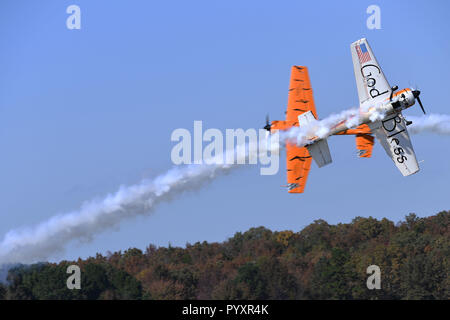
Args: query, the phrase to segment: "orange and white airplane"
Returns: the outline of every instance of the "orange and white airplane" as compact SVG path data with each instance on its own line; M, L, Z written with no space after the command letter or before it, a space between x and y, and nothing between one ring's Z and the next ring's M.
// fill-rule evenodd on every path
M348 122L344 120L333 127L327 136L336 135L355 135L359 157L366 158L371 157L374 143L374 135L379 141L400 171L405 177L418 172L419 168L407 129L412 122L405 120L401 112L413 105L417 99L424 113L425 111L419 98L420 91L407 88L395 93L397 86L391 87L385 77L366 39L364 38L351 44L351 51L360 105L359 114L359 121L360 125L355 128L348 127ZM318 118L313 98L313 94L307 68L303 66L292 66L286 120L267 122L264 128L272 133L277 130L288 130L295 126L305 126ZM332 162L326 138L310 137L311 142L304 147L299 147L291 142L286 145L287 159L287 187L289 193L303 193L310 169L312 158L320 168ZM374 119L375 113L384 115L381 120Z

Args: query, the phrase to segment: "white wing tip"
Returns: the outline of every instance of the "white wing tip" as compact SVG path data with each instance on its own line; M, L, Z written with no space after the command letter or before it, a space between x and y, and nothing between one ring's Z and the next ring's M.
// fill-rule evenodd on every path
M365 41L366 43L367 41L367 39L366 38L362 38L360 39L355 41L350 45L355 46L357 44L358 44Z

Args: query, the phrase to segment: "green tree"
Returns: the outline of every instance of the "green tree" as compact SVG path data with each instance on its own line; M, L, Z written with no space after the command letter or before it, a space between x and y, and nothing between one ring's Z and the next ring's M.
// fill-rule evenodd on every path
M85 265L81 273L81 290L80 290L84 297L90 300L94 300L99 299L102 292L112 287L107 276L107 270L102 266L94 263L90 263Z
M352 286L357 278L357 275L350 264L350 256L348 252L338 248L333 248L331 251L331 256L329 259L324 257L321 258L314 269L311 281L310 292L312 298L325 299L352 299Z
M6 288L1 282L0 284L0 300L5 300L6 298Z
M111 270L109 273L109 278L113 288L114 288L114 295L115 299L133 300L142 299L142 287L139 281L126 272L122 270Z
M145 253L136 248L110 253L105 257L100 254L84 260L79 259L75 262L41 263L28 266L17 266L9 270L7 287L0 285L0 299L217 299L439 299L450 300L450 261L450 212L444 211L434 216L421 219L414 214L407 215L403 221L395 224L387 219L378 220L373 218L356 217L351 223L331 225L323 220L318 220L298 232L286 231L273 232L263 227L253 228L243 233L237 233L227 241L219 243L198 242L185 248L149 246ZM366 286L366 268L373 263L381 268L381 290L368 290ZM66 272L67 266L74 263L81 267L81 290L70 290L65 286L68 276Z
M238 269L238 273L234 281L235 286L233 295L232 299L267 299L268 295L266 291L267 282L261 271L260 267L254 262L250 262L245 264Z

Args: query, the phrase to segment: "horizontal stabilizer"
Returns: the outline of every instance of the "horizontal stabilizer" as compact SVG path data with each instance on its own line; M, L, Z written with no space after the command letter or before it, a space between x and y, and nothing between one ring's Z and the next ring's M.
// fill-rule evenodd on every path
M374 137L370 134L356 134L356 145L358 152L358 156L362 158L369 158L371 157L374 144Z
M321 140L319 140L312 144L307 146L306 147L319 168L324 166L332 162L330 152L326 138Z

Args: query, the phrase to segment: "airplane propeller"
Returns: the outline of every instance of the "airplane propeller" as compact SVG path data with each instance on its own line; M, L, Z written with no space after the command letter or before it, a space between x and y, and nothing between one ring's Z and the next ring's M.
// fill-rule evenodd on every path
M425 110L419 96L421 92L418 90L413 90L412 92L415 99L417 99L418 102L424 114L426 114Z
M267 113L266 118L266 124L263 128L268 131L270 132L271 128L270 119L269 121L269 116Z

